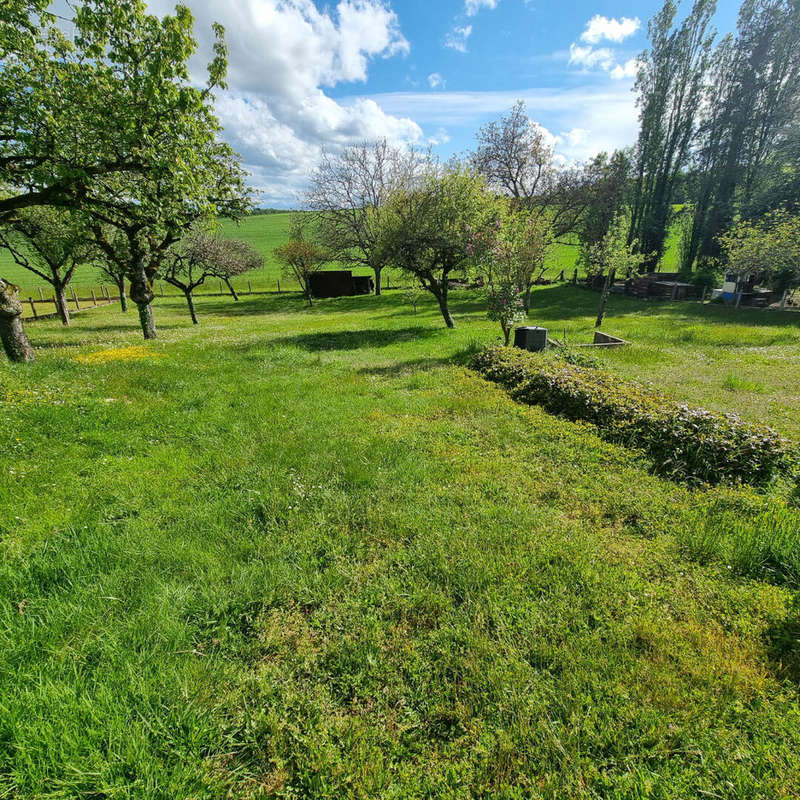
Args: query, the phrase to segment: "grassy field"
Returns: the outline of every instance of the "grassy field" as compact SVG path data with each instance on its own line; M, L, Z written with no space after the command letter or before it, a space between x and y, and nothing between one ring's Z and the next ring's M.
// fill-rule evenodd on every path
M478 294L455 294L456 330L445 330L432 301L413 314L397 291L382 296L322 301L309 310L293 295L199 299L200 326L192 327L178 298L157 300L158 341L143 343L134 316L110 307L76 317L71 331L49 322L27 326L40 359L30 367L0 363L0 798L193 798L795 798L800 796L800 638L799 511L787 504L792 488L693 490L652 476L645 458L601 441L592 430L517 404L463 366L470 352L499 337ZM612 296L606 328L635 342L633 348L603 352L602 363L621 376L651 381L681 400L737 411L800 439L800 330L796 316L679 304L648 304ZM574 342L589 339L598 295L568 286L538 289L530 321Z
M264 267L234 281L234 286L245 291L249 282L255 290L276 291L280 280L281 288L297 289L296 280L282 276L280 266L274 257L274 250L287 240L290 214L279 213L275 214L250 216L237 224L230 221L224 221L221 228L222 234L229 237L243 239L251 244L264 258ZM15 264L8 251L0 248L0 276L22 287L23 297L32 296L37 297L40 286L48 297L48 284L29 271ZM552 251L550 269L554 277L561 269L570 271L574 268L578 249L568 245L556 245ZM87 297L91 288L97 289L102 282L96 270L89 266L79 268L73 282L76 291ZM388 269L384 274L389 280L389 285L405 285L409 280L397 270ZM212 281L200 288L200 293L219 292L218 282ZM175 289L166 284L158 284L159 292L162 287L166 294L176 293ZM357 274L371 274L370 270L357 268L353 271Z

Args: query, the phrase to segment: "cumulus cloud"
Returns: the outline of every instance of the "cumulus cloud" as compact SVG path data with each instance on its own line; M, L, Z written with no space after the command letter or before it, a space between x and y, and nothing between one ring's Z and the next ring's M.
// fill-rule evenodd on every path
M219 95L216 108L225 129L225 138L241 153L265 204L274 204L299 194L323 147L332 150L370 138L386 138L394 142L422 142L422 129L411 119L388 114L374 100L364 99L343 103L332 98L325 91L339 84L366 82L370 60L406 55L410 46L401 31L396 13L382 0L343 0L321 11L312 0L208 0L193 7L200 49L192 65L199 80L211 56L211 24L217 20L225 26L229 51L229 90ZM175 0L149 0L150 9L158 14L172 13Z
M446 85L446 81L439 72L429 74L427 79L430 87L434 89L437 88L444 88Z
M589 46L585 47L572 43L570 46L569 63L588 69L599 67L608 71L614 67L615 61L613 52L607 48L593 48Z
M465 12L467 16L475 16L481 8L485 8L492 10L497 7L499 0L465 0Z
M456 26L449 32L445 38L445 46L463 53L467 53L467 41L472 32L472 25L467 25L462 27Z
M596 15L589 20L579 40L584 44L571 43L569 53L569 64L580 67L585 70L600 69L608 73L613 80L631 79L636 76L637 64L636 59L629 59L620 65L616 52L609 47L595 47L600 41L619 43L636 32L641 24L640 19L624 17L617 19Z
M618 80L628 78L632 78L636 76L639 64L638 60L636 58L627 60L623 65L618 64L610 71L610 75L613 79Z
M610 18L600 15L596 15L588 21L585 31L581 34L581 40L590 44L596 44L604 40L619 43L634 34L641 27L641 21L637 18L622 17L622 19Z

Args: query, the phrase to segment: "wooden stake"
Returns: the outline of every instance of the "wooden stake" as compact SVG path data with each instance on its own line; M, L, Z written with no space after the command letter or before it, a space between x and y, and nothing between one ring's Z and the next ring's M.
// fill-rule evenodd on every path
M94 289L92 287L91 292L93 303L93 304L96 308L97 304L97 300L96 298Z
M78 298L74 288L73 286L71 290L72 292L72 296L77 310L80 310L80 306Z
M35 304L32 297L29 297L29 301L33 314L34 319L38 319L38 315L36 309Z
M248 284L249 294L252 294L252 286L250 281L248 281Z
M39 294L40 300L44 301L44 297L43 294L42 289L40 286L38 290Z

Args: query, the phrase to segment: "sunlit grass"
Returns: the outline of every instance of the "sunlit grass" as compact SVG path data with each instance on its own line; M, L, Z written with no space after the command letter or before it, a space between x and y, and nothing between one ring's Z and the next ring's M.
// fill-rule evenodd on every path
M740 489L691 490L653 477L645 460L600 440L592 430L517 404L462 366L469 351L500 337L477 293L455 293L456 331L445 330L434 303L424 299L416 315L397 291L384 296L322 301L310 309L294 295L199 299L200 326L191 326L180 298L157 299L158 341L143 343L135 316L112 307L77 316L71 331L52 321L28 325L39 361L25 366L0 366L0 797L252 797L375 798L793 797L800 782L797 517L786 485L761 493ZM606 368L703 405L721 406L797 436L799 330L794 316L677 304L645 304L613 297L605 327L635 344L598 355ZM536 291L531 320L581 342L591 338L597 294L558 286ZM763 393L723 387L729 374L760 383ZM136 350L148 359L83 358Z

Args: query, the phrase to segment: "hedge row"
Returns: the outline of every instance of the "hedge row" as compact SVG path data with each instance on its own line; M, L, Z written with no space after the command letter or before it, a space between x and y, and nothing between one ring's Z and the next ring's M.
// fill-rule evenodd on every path
M765 485L777 475L792 473L797 465L795 445L767 427L750 424L731 414L719 414L677 403L649 388L626 382L602 370L570 364L560 360L514 348L494 347L474 356L471 366L486 378L503 386L519 402L540 405L549 412L596 424L606 439L645 451L653 459L655 472L672 479L712 484L727 482Z

